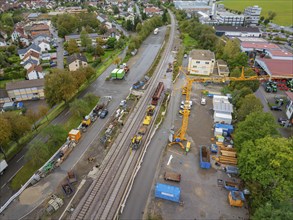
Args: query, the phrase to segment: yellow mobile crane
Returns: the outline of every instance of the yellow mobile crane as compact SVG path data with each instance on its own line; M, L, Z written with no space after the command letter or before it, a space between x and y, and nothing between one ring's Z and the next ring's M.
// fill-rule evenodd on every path
M186 95L186 99L185 103L189 103L190 99L190 96L193 82L217 82L238 81L243 81L262 80L266 80L270 79L270 76L264 75L266 76L250 76L246 77L244 74L244 67L242 68L242 72L240 77L198 77L196 76L191 78L189 75L189 71L188 70L183 68L184 67L179 67L179 71L186 75L186 84L183 88L182 93ZM184 148L186 152L187 153L190 149L190 143L188 140L185 148L182 142L187 140L186 138L186 134L188 126L188 120L190 111L188 109L186 105L185 104L183 111L183 116L181 128L176 132L173 134L173 138L172 142L170 142L168 146L170 146L174 144L179 144L183 150Z

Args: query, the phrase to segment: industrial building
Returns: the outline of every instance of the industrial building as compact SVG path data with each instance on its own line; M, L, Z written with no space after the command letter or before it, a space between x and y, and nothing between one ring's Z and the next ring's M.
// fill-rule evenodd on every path
M207 76L213 73L215 64L215 54L209 50L192 50L190 53L189 58L188 69L190 70L190 74L197 75L203 75Z

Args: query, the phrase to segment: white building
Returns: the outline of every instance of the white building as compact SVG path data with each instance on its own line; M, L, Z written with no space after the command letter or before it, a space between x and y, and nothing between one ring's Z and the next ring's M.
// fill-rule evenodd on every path
M37 66L33 65L27 70L27 76L28 80L43 79L45 74L44 74L41 66Z
M260 6L254 5L256 6L248 7L244 10L245 22L247 24L251 26L255 26L259 24L258 23L259 21L262 8L258 7Z
M214 28L217 36L223 36L223 35L231 37L261 37L261 32L258 27L251 27L233 26L215 26Z
M292 124L293 124L293 93L291 92L286 92L287 98L289 102L286 107L286 115L288 119L289 119Z
M212 52L208 50L192 50L189 55L189 59L188 68L190 72L190 74L199 75L203 75L207 76L214 72L215 58L215 54Z
M221 123L223 122L227 124L231 124L232 122L233 105L230 103L227 96L214 95L213 97L213 101L214 119L214 123Z
M240 15L225 11L226 12L217 12L217 19L219 24L226 24L234 26L242 26L244 23L245 17L244 15Z
M50 50L51 50L51 48L50 43L44 40L44 41L41 42L37 45L41 48L41 52L46 52Z

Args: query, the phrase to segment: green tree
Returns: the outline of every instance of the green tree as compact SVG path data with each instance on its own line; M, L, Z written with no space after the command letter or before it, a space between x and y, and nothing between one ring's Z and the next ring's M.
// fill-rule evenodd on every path
M248 115L244 121L238 123L237 127L235 131L234 138L235 145L240 151L242 147L242 146L245 141L254 141L258 139L263 138L267 136L278 136L279 134L277 130L277 125L275 121L275 119L271 113L259 112L252 112L252 113Z
M293 206L291 201L283 201L285 202L275 203L268 202L256 209L256 210L252 217L252 220L289 220L293 219Z
M121 61L122 60L118 57L114 59L113 64L114 64L118 67Z
M167 15L168 12L167 9L164 9L164 11L162 16L162 20L165 24L168 20Z
M257 188L257 190L254 189L255 187L251 187L252 191L251 192L254 206L258 206L262 204L266 201L271 201L278 202L293 198L293 187L292 183L293 179L293 169L292 165L293 161L293 139L280 138L272 137L267 135L263 138L253 140L249 139L242 143L240 153L238 153L238 166L240 170L241 178L252 186L255 185ZM259 130L255 129L253 133L259 133Z
M260 84L259 81L255 80L251 80L253 81L231 81L229 85L230 89L233 90L239 90L243 88L244 87L248 87L254 92L258 89ZM234 68L230 73L230 77L239 77L241 76L242 68ZM253 70L249 69L245 69L244 71L244 75L248 77L249 76L256 76L256 74Z
M2 115L10 122L11 126L11 139L17 142L18 142L19 138L25 135L25 133L31 130L31 123L30 123L28 118L22 115L17 114L14 112L6 112Z
M88 113L88 104L82 99L75 99L74 101L69 104L70 110L71 113L76 116L81 117L79 118L86 116Z
M9 142L12 135L12 127L9 121L2 115L0 115L0 134L1 132L0 139L0 149L1 151L4 155L6 157L5 151L3 147L6 146Z
M247 95L251 94L254 92L250 89L252 88L246 87L244 87L239 90L235 89L232 93L232 103L236 108L237 110L240 106L241 102L240 102L242 98L243 98Z
M125 26L126 30L131 31L134 29L134 25L132 21L133 20L128 19L126 22L126 28Z
M67 50L70 55L75 53L79 53L80 51L77 43L76 40L72 39L71 38L68 42L66 50Z
M92 93L90 93L86 94L83 98L83 100L87 103L88 103L89 106L93 106L97 104L99 100L99 97L98 97Z
M270 21L274 19L276 17L276 13L272 11L268 11L268 20L270 20Z
M136 32L140 32L142 29L142 24L140 23L138 23L136 27Z
M117 15L115 14L119 14L119 9L116 5L112 5L112 9L114 14Z
M92 45L92 41L87 32L85 31L87 30L82 30L80 36L81 42L81 46L84 47L88 47Z
M240 101L240 106L237 112L237 117L238 121L241 121L245 120L246 116L253 112L260 112L263 110L263 106L260 100L254 94L250 94L246 96Z
M103 39L99 37L99 38L96 39L96 43L101 46L105 45L106 43Z
M77 88L77 86L73 77L71 73L67 71L61 70L63 71L56 72L45 77L45 96L47 101L50 106L54 106L56 104L60 103L61 101L65 101L65 102L69 101L76 92Z
M30 146L26 154L25 155L26 160L30 162L34 167L37 167L43 165L49 157L50 155L49 151L46 145L42 142L38 140L37 140Z
M115 37L111 37L107 40L107 44L109 48L114 48L115 46L116 41L117 41Z
M104 50L100 45L96 45L95 51L95 55L100 56L104 55L105 54Z
M67 133L65 129L60 125L49 125L42 131L42 135L47 138L48 141L47 142L48 149L51 154L55 152L64 142L67 136Z

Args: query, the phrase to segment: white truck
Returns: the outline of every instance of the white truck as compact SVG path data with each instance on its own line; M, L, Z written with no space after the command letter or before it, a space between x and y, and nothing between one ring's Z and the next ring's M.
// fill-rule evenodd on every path
M8 166L7 162L5 161L7 160L0 160L0 175L2 175L4 171Z
M158 34L158 30L159 31L157 27L155 30L154 28L154 35Z

